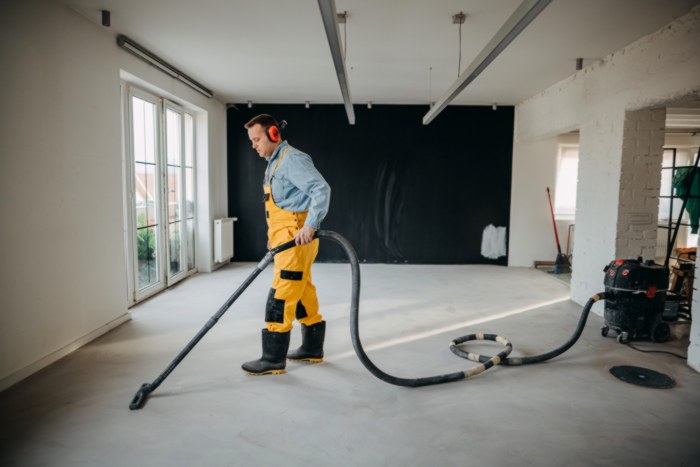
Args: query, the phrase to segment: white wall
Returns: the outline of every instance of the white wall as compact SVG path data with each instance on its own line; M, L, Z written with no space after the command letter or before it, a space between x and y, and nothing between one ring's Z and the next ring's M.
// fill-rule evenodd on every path
M593 294L602 289L602 268L617 256L616 246L620 182L626 112L634 110L663 106L672 101L689 96L700 97L700 7L696 7L687 14L662 29L631 44L518 105L516 111L514 153L518 153L522 145L574 129L580 128L580 150L576 221L574 267L571 287L572 299L582 304ZM691 333L692 342L700 341L700 322L695 321ZM598 303L594 311L600 312L602 304ZM512 237L520 233L513 230Z
M556 242L551 219L551 214L546 190L548 186L552 194L552 202L555 203L557 161L559 144L578 144L578 134L564 134L559 136L530 141L525 141L515 145L513 150L512 193L510 217L509 256L509 266L532 267L535 260L545 260L554 261L557 254ZM568 226L572 221L557 220L557 226L562 253L565 253L568 233Z
M94 23L54 0L6 1L0 19L0 57L4 66L0 77L3 111L0 115L0 246L4 263L0 283L0 391L128 319L123 224L120 73L122 69L203 110L209 123L204 172L205 190L210 199L202 200L208 210L199 213L201 223L210 226L214 215L226 214L225 105L203 96L150 67L116 46L116 32ZM201 269L212 266L210 243L209 254L199 260ZM212 227L201 236L206 243Z

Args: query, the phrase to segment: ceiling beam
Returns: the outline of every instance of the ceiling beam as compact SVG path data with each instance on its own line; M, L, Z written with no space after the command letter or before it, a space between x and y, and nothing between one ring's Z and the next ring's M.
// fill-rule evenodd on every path
M341 43L340 32L337 23L337 12L334 0L318 0L320 10L329 45L335 68L338 79L345 108L350 125L355 124L355 116L351 98L348 78L343 50Z
M485 69L549 4L552 0L524 0L498 31L484 48L458 78L423 117L423 124L427 125Z

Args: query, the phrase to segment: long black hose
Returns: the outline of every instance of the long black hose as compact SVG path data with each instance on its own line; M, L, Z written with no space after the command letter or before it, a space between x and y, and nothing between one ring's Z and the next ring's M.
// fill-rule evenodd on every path
M402 378L389 375L377 367L369 358L363 348L359 334L359 306L360 278L359 261L352 245L343 236L331 231L319 231L318 236L322 238L328 238L336 242L345 250L351 264L352 281L350 321L352 343L355 351L362 364L376 377L388 383L400 386L419 387L456 381L472 377L496 365L501 364L512 366L544 362L565 352L578 340L585 326L591 308L595 302L605 298L605 293L599 293L591 297L583 308L577 327L568 341L558 348L540 355L528 357L508 358L513 346L506 338L493 334L485 334L479 333L466 335L453 340L450 346L451 351L458 356L482 363L468 370L440 375L417 378ZM505 349L494 357L484 356L461 350L458 346L470 340L490 340L504 345Z
M350 320L351 338L354 349L362 364L375 376L385 382L399 386L418 387L457 381L477 375L494 366L501 364L514 366L542 362L555 357L566 351L578 340L585 325L592 305L597 301L606 297L604 293L595 294L585 305L575 332L567 342L558 348L541 355L521 358L509 358L512 348L511 343L504 337L493 334L471 334L454 339L450 346L451 351L461 357L481 363L467 370L439 375L417 378L402 378L389 375L377 367L367 355L362 346L359 334L359 315L360 271L358 257L353 247L345 238L333 231L320 230L314 236L331 239L343 248L350 262L352 278ZM163 372L152 383L144 383L135 394L129 406L132 411L144 407L149 395L158 387L216 323L243 292L272 261L276 254L295 246L295 240L291 241L270 250L246 279L187 345L179 353ZM458 346L470 340L490 340L504 345L505 349L493 357L479 355L461 350Z

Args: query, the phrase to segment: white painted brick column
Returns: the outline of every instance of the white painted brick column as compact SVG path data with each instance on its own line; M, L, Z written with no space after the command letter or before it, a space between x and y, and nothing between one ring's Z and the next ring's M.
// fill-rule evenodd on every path
M583 305L593 294L604 291L604 268L608 263L616 258L616 246L618 215L618 202L620 195L621 154L623 143L625 112L612 107L598 116L583 123L580 130L580 145L576 216L576 226L574 236L573 272L571 283L571 299ZM601 316L603 315L603 302L599 301L593 306L592 311Z
M626 112L625 116L621 162L619 199L615 253L616 258L636 258L640 256L646 259L654 259L656 248L659 197L663 148L665 133L665 108L653 110L649 109Z

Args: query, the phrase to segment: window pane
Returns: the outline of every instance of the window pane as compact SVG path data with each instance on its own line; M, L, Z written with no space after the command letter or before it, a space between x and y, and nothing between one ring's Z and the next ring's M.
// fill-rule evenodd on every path
M137 230L138 256L138 288L141 289L158 282L157 249L157 239L155 227L142 228Z
M194 255L195 247L195 241L194 220L189 218L186 222L187 234L188 241L187 250L187 269L190 270L194 269L195 265Z
M145 165L144 163L145 173L143 184L145 191L145 196L147 211L147 225L152 226L157 225L158 221L156 205L156 166L151 164Z
M169 224L169 240L170 270L170 274L173 275L182 271L181 258L181 253L180 249L181 245L180 234L180 222Z
M660 198L659 201L659 222L664 221L668 221L669 217L670 209L670 198Z
M155 166L150 164L138 163L134 164L135 172L135 183L134 187L135 191L136 223L137 227L153 226L157 224L157 212L155 206L155 196L156 192L155 179Z
M673 194L672 183L674 159L672 150L665 149L663 153L663 158L662 167L667 168L661 170L661 184L659 192L661 196L670 196ZM670 212L670 198L659 198L659 213L658 217L659 221L664 220L668 220Z
M136 219L137 227L145 227L147 224L147 190L146 186L147 180L147 165L140 163L135 163L135 191L134 195L135 197Z
M185 120L185 165L188 167L193 167L194 157L194 137L193 118L191 114L184 114Z
M568 146L560 146L559 155L554 204L554 209L556 214L573 216L575 214L578 164L578 147Z
M168 165L181 166L181 115L170 109L166 109L166 126L167 144L166 148Z
M176 167L168 166L168 194L167 198L168 206L168 216L169 222L174 222L180 220L180 188L181 184L180 179L181 167Z
M132 105L133 111L132 115L133 135L134 157L134 162L148 162L155 163L156 134L155 131L155 105L151 103L134 96L132 99Z
M682 202L683 201L679 198L674 199L673 208L671 215L672 220L677 221L681 212ZM683 209L683 214L681 218L681 222L688 222L687 210Z
M186 199L186 211L185 216L189 219L194 217L194 177L194 168L186 168L186 181L185 179L186 185L185 189Z
M134 152L134 158L135 162L145 162L146 159L145 154L145 132L143 120L144 106L145 102L135 97L132 100L132 118L133 132L132 132Z

